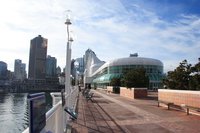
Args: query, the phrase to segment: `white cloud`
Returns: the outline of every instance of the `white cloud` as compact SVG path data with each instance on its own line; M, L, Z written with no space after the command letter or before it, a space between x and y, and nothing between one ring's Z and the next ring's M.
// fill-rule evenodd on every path
M177 19L170 22L164 20L154 12L148 10L141 5L135 4L134 2L130 3L132 8L127 8L118 0L113 1L105 0L100 1L86 0L70 0L66 1L62 0L41 0L29 0L31 1L23 0L18 1L12 0L8 0L0 5L0 14L2 17L2 21L0 21L1 29L0 33L1 37L1 45L0 60L8 63L8 68L13 70L14 66L13 64L15 59L20 59L27 64L27 69L28 67L30 40L40 34L44 37L48 39L48 54L58 59L58 64L62 69L65 65L66 47L66 35L65 31L66 27L62 23L60 18L63 11L69 9L75 13L76 19L75 23L70 28L77 34L77 38L72 45L72 58L77 58L82 56L88 48L91 48L101 60L108 61L112 59L129 56L129 54L138 52L139 56L159 59L163 62L166 70L171 70L172 67L176 67L182 60L187 59L189 63L196 63L199 56L200 31L198 27L200 26L200 17L193 15L180 14L180 19Z

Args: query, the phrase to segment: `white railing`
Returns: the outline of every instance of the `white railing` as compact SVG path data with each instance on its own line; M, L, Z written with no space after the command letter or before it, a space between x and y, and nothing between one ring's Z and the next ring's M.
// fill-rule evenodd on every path
M76 101L78 94L78 87L74 87L73 90L71 87L71 93L69 95L65 96L65 106L62 106L61 93L57 93L57 92L50 93L53 99L52 98L53 106L46 114L46 125L42 131L39 133L45 133L49 131L53 133L61 133L65 132L67 124L70 119L69 120L69 115L64 111L64 107L69 106L67 107L73 108L73 107L76 102ZM26 130L21 133L29 133L29 128L26 129Z

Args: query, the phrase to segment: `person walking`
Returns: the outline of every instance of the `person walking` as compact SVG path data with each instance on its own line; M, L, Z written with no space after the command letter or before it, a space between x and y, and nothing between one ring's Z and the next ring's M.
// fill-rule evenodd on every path
M91 89L91 85L89 83L88 88Z

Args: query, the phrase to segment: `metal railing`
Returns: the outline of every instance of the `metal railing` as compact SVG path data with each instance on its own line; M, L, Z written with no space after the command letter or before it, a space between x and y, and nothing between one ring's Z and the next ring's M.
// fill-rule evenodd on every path
M67 103L63 106L62 107L61 93L53 93L55 92L50 93L53 99L52 98L53 106L46 114L46 125L42 131L39 133L45 133L49 131L53 133L61 133L65 132L67 126L69 119L70 121L69 116L64 110L65 107L67 106L71 108L75 105L77 99L78 93L78 87L74 87L69 90L71 90L70 94L66 95L65 98L65 103ZM29 133L29 128L26 129L26 130L21 133Z

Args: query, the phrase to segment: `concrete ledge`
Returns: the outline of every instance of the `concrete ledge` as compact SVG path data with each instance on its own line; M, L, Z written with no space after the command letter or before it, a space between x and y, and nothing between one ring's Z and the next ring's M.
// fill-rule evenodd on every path
M200 94L200 91L196 91L184 90L178 90L164 89L158 89L158 93L159 91L162 92L174 92L181 93L194 94Z

